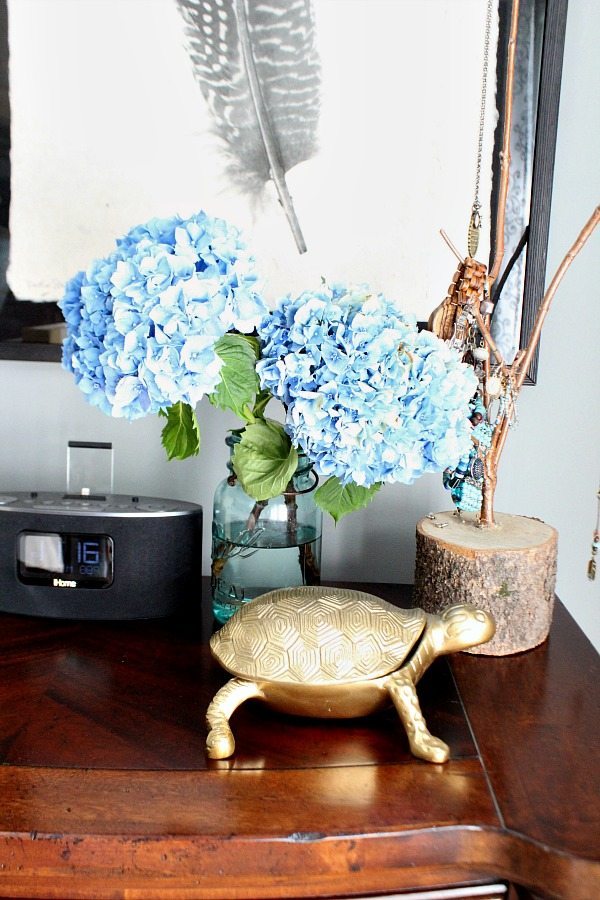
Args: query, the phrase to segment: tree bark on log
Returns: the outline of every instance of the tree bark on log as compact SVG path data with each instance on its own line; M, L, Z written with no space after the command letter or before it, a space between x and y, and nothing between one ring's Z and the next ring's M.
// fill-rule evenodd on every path
M496 621L496 635L487 643L473 648L467 652L485 655L503 656L531 649L546 640L552 619L557 557L557 533L555 529L537 519L498 513L496 517L497 528L479 528L474 515L464 514L459 518L454 512L443 512L420 520L416 529L417 552L416 557L414 603L429 613L437 613L454 603L470 603L490 613Z

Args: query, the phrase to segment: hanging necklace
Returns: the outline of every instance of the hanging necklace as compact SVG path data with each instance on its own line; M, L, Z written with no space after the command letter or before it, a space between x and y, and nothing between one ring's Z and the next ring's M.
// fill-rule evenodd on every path
M442 229L442 236L460 263L445 298L429 317L428 328L444 341L451 342L454 348L466 354L477 342L469 341L468 336L478 332L472 308L476 306L482 315L489 315L493 308L486 296L486 282L487 266L475 260L482 225L481 212L480 187L483 153L491 29L494 0L487 0L484 39L483 61L481 79L479 127L476 156L475 189L468 231L468 256L464 258Z
M588 564L587 575L590 580L595 580L597 566L596 561L596 557L600 544L600 488L597 493L597 498L598 504L596 522L592 543L591 557Z
M488 0L487 5L485 27L480 111L478 141L477 146L475 185L474 198L468 230L468 253L471 258L475 257L478 247L482 222L481 217L480 186L483 151L488 71L493 0Z

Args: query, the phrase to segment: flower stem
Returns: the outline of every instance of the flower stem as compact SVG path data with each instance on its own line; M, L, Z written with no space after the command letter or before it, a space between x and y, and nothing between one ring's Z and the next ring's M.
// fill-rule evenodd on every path
M268 504L267 500L262 501L256 501L253 506L247 520L246 527L247 531L250 532L254 530L258 523L261 514Z
M297 543L297 508L296 495L292 479L288 485L284 494L287 515L286 519L288 539L291 546Z
M271 392L267 390L261 390L256 396L256 398L252 412L254 419L263 419L265 409L272 396Z

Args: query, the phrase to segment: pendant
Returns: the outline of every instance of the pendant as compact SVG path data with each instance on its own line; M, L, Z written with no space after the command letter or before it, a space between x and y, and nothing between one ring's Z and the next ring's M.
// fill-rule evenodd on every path
M476 255L479 244L479 240L481 228L481 218L478 205L474 204L469 224L467 244L469 256L473 258Z

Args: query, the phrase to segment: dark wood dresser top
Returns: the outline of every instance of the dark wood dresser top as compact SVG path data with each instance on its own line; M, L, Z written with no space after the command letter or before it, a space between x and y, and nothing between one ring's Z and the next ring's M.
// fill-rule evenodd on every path
M0 614L0 898L199 898L346 897L505 880L547 897L597 900L600 895L600 657L559 602L549 640L542 647L513 657L493 658L462 654L435 662L418 687L429 728L451 746L451 761L438 767L410 756L405 735L393 710L364 720L322 721L282 716L253 701L234 714L237 753L230 761L210 762L204 752L206 706L227 676L211 658L206 642L211 628L207 580L198 613L180 619L113 623L52 621ZM405 606L411 601L408 587L363 583L355 586Z

